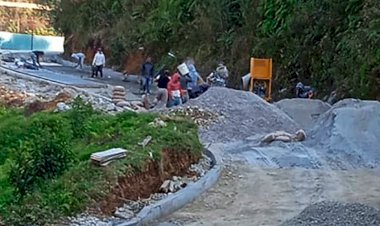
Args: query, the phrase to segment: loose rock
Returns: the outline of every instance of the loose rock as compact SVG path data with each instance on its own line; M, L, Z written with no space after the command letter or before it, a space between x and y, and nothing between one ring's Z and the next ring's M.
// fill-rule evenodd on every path
M361 226L376 226L380 225L380 210L361 204L355 203L349 204L345 204L334 202L325 201L311 205L304 210L297 216L292 219L285 222L280 226L332 226L330 225L339 226L346 226L350 225Z

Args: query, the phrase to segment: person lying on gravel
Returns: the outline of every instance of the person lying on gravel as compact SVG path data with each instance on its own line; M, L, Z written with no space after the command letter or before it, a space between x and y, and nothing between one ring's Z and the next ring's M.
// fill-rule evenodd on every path
M301 129L296 132L296 134L292 134L282 131L277 131L269 134L263 137L264 138L260 141L263 143L270 143L275 141L290 142L298 142L303 141L306 139L306 135L305 131Z

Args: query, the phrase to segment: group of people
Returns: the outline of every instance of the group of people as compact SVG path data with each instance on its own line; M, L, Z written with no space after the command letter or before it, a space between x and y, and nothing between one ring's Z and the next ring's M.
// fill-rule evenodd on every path
M156 100L158 105L162 107L171 107L180 105L187 102L191 98L197 97L195 96L207 90L208 86L206 85L196 69L195 64L193 59L189 58L185 61L185 64L188 69L188 73L185 74L178 69L171 75L169 71L165 70L161 72L155 78L154 73L154 66L152 62L152 58L148 57L146 61L142 66L142 89L146 94L150 94L150 87L153 81L157 83L158 90Z
M93 59L92 64L92 73L91 77L98 77L98 74L100 74L100 77L103 77L103 67L105 66L105 62L106 62L105 56L101 48L99 48ZM77 53L72 53L71 57L77 61L77 64L73 67L82 69L84 64L85 59L86 57L84 53L79 52Z

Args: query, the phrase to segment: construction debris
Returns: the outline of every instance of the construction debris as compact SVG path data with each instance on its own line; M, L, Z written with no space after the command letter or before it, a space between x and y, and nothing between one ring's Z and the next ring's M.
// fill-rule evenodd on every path
M306 135L305 131L301 129L302 130L298 130L295 134L291 134L283 131L277 131L269 134L265 136L264 137L261 141L263 143L270 143L275 141L290 142L298 142L303 141L306 139Z
M19 107L23 106L24 102L29 96L28 94L22 92L18 92L11 90L4 86L1 86L0 89L0 103L4 104L5 106L14 107Z
M168 124L159 118L156 118L153 122L149 123L149 126L156 127L154 128L161 127L166 127L167 125Z
M161 191L165 193L173 193L185 187L188 184L180 177L175 176L170 180L168 180L164 181L160 188L160 192Z
M143 141L138 143L138 145L142 146L144 148L151 142L152 138L151 136L147 136Z
M124 219L130 219L134 217L135 216L134 212L125 208L119 208L115 211L114 216L117 217Z
M212 161L208 156L204 155L203 154L203 158L196 164L192 164L190 167L189 172L192 172L196 174L196 176L189 176L182 177L176 176L172 177L172 179L164 181L160 188L160 191L166 193L173 193L187 186L190 182L194 182L198 180L205 175L207 171L211 169L212 165Z
M106 151L94 153L90 157L93 163L100 166L106 166L112 162L113 161L118 159L125 158L127 155L127 150L126 150L119 148L115 148Z
M70 93L69 93L62 91L63 92L58 92L54 98L49 100L45 100L38 98L34 98L32 99L34 100L29 102L25 101L25 111L27 115L30 115L37 112L44 111L53 111L57 109L59 103L69 103L72 99L73 98Z
M191 173L192 172L195 172L198 176L199 177L203 177L212 166L212 161L208 156L204 155L203 154L203 158L196 164L192 164L190 168Z
M206 128L219 120L219 115L213 112L209 111L208 111L197 106L184 106L186 107L169 109L168 112L168 116L184 116L189 118L194 121L194 123L201 127Z

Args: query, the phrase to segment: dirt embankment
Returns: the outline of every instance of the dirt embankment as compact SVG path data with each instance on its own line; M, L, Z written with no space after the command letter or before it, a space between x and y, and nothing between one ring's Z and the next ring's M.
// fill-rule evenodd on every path
M190 174L189 169L191 165L199 162L201 155L190 151L164 150L160 161L149 161L144 167L141 173L120 177L116 186L114 186L107 198L100 203L100 207L103 212L108 215L112 215L116 208L124 204L126 200L137 200L140 198L149 198L150 194L158 193L160 187L164 181L173 177L174 176L182 176Z

